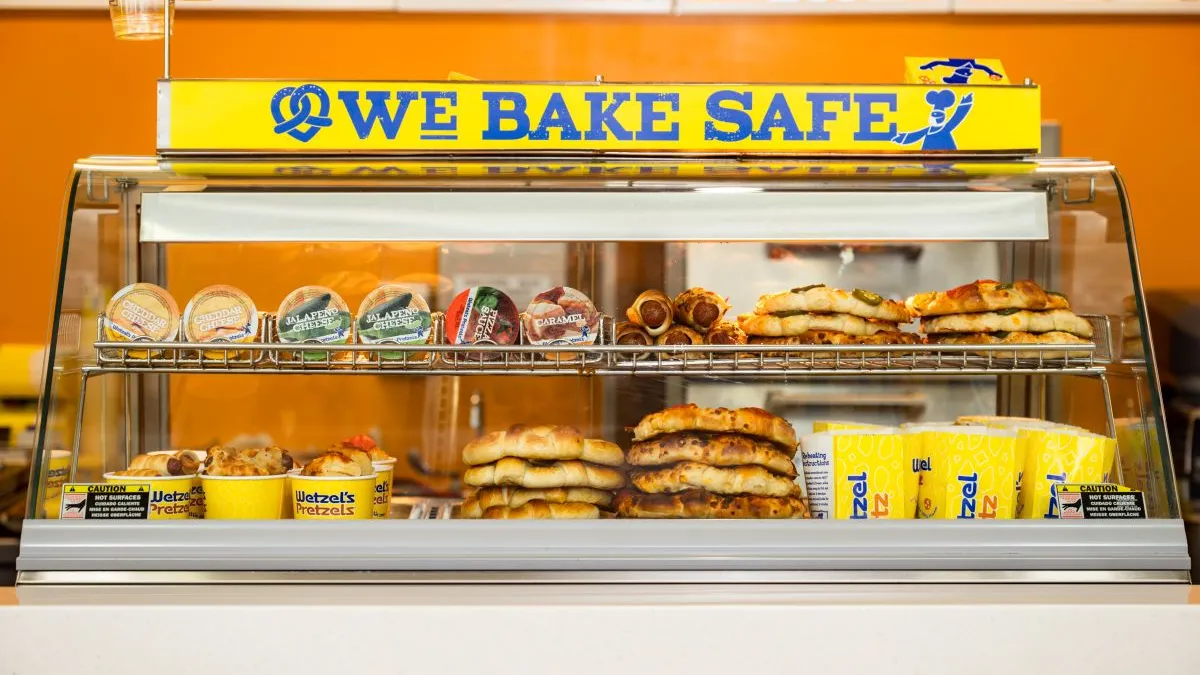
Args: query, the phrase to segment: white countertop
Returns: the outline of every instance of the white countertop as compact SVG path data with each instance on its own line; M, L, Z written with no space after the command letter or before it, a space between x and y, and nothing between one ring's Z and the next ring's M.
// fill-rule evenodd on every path
M1181 585L605 585L512 585L174 586L64 588L30 587L0 590L0 673L236 673L269 672L470 674L535 673L763 673L815 672L839 675L849 673L1006 674L1051 672L1060 668L1084 673L1196 674L1200 666L1200 591Z

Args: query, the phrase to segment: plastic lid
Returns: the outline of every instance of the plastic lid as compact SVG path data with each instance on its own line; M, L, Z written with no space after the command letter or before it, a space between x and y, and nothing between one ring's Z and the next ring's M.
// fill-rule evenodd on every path
M145 338L155 342L174 341L178 335L180 316L176 302L165 289L150 283L134 283L118 291L107 304L104 325L105 334L111 341L132 341Z

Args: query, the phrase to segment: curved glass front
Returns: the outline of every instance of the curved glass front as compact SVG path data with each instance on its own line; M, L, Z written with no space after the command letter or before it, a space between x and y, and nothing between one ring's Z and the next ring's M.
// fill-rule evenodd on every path
M68 213L47 383L40 419L32 518L75 520L62 484L147 484L155 501L171 498L167 483L197 468L169 469L151 454L196 451L201 464L187 508L150 503L150 519L209 520L232 518L295 520L367 517L344 502L368 500L378 521L500 518L633 520L681 520L778 518L772 537L804 538L816 519L952 520L958 523L911 523L913 537L958 537L963 519L1012 520L1002 534L1021 545L1065 527L1057 483L1110 483L1141 492L1149 519L1178 519L1130 223L1119 180L1109 164L1067 161L918 163L691 160L429 160L408 161L172 162L94 159L78 165ZM637 548L638 524L604 521L567 526L627 553ZM158 285L175 305L153 291L122 290L135 283ZM375 465L345 450L375 447ZM887 529L862 535L888 545ZM961 567L994 566L966 555ZM847 537L858 523L834 522Z

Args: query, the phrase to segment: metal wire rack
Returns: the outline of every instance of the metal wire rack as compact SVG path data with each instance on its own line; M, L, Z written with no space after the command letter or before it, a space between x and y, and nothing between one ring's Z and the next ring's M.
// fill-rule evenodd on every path
M430 343L414 345L386 344L280 344L272 315L264 317L256 343L125 342L105 341L100 316L95 364L83 367L91 375L109 372L376 375L390 374L441 375L503 374L516 375L620 375L773 376L797 374L852 375L879 373L931 375L944 374L1031 374L1057 372L1076 374L1101 373L1112 360L1112 341L1108 316L1086 316L1094 328L1094 343L1074 345L685 345L637 346L612 344L615 321L605 316L594 345L528 345L522 335L517 344L474 343L470 345L448 344L443 315L435 313Z

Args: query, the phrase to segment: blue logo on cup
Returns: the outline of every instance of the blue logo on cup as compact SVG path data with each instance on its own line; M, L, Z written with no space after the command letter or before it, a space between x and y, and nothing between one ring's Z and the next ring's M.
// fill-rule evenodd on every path
M330 110L330 97L324 88L313 84L307 84L297 87L286 87L278 91L274 96L271 103L272 113L275 123L274 130L275 134L286 134L304 143L310 141L321 129L332 125L332 120L329 116ZM283 107L286 100L288 108L286 115Z

